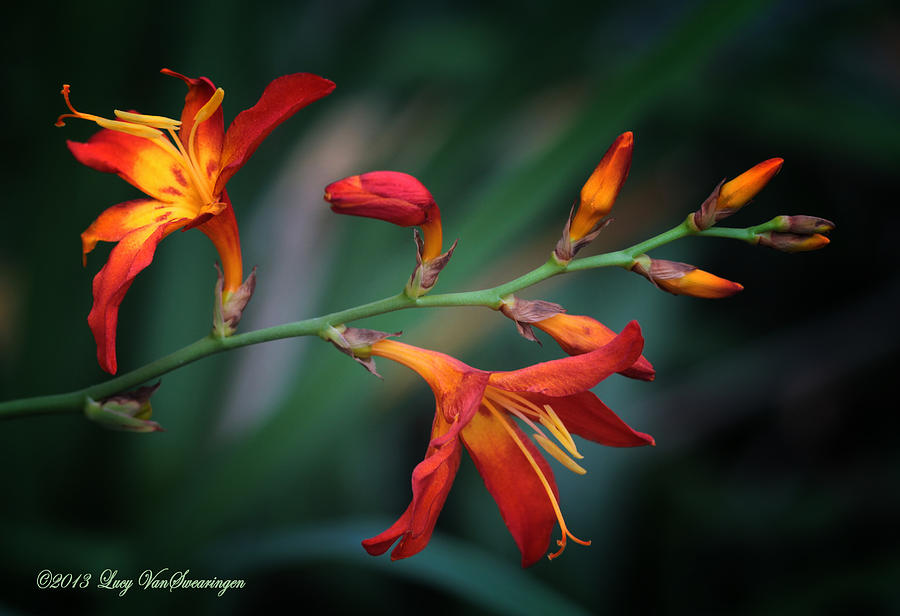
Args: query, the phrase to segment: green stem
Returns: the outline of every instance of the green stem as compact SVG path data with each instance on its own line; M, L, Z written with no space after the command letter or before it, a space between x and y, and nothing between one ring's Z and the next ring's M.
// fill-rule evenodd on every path
M87 398L99 400L130 389L202 358L228 350L274 340L318 334L328 327L403 309L424 307L483 306L498 310L504 297L557 275L573 271L613 266L629 267L634 258L648 251L688 235L730 238L753 242L755 234L769 229L773 221L745 229L715 228L700 232L693 231L686 221L672 229L626 249L571 261L567 264L559 263L553 257L541 266L511 281L491 288L475 291L431 295L413 299L402 293L394 296L318 317L238 334L225 338L209 335L172 353L111 380L68 393L19 399L0 403L0 419L29 415L82 411Z

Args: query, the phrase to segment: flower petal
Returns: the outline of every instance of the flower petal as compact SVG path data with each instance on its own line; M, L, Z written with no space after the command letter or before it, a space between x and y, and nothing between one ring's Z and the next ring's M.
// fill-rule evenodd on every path
M117 174L149 196L160 201L171 202L178 200L199 203L203 202L189 180L190 176L182 161L155 141L117 131L103 129L92 136L86 143L67 141L68 147L78 161L99 171Z
M452 357L438 352L419 348L394 340L385 339L372 344L371 354L387 358L402 364L415 371L428 383L434 393L439 411L447 422L457 422L456 431L465 425L477 410L489 378L489 373L475 369ZM437 447L446 436L439 436L437 441L431 443Z
M238 114L227 130L222 151L220 174L213 194L219 194L229 179L249 158L260 144L274 128L303 107L331 93L336 85L332 81L308 73L298 73L280 77L272 81L266 88L256 105Z
M553 337L562 349L569 355L577 355L590 352L612 341L616 335L614 331L602 323L590 317L582 315L573 315L560 313L531 324ZM653 380L655 376L655 370L648 360L642 355L632 366L620 373L627 377L645 380Z
M648 445L656 445L652 436L634 430L590 391L586 391L563 397L554 397L537 394L522 394L529 400L540 407L548 404L562 421L567 430L584 438L607 446L618 447L627 447Z
M592 352L537 364L516 371L491 373L489 382L492 386L509 391L538 393L557 397L570 395L586 391L613 373L625 370L633 365L640 356L643 345L643 339L637 322L632 321L609 343Z
M98 360L102 369L112 374L116 373L117 367L115 344L118 309L135 276L151 263L158 243L169 233L185 224L184 218L173 221L165 221L141 227L125 235L111 251L108 261L93 280L93 305L88 317L88 322L96 341Z
M224 139L224 120L221 106L219 106L209 118L198 125L194 139L195 154L201 170L205 173L212 187L218 175L221 155ZM189 87L181 117L180 139L185 148L189 148L190 135L193 128L195 115L208 102L217 89L207 77L190 78L169 69L162 69L161 73L179 78Z
M388 529L372 538L364 540L362 545L370 555L380 555L389 549L399 537L399 542L391 554L391 559L395 560L412 556L425 548L431 536L439 514L443 507L459 466L461 449L458 439L453 438L439 447L429 446L425 459L417 465L412 474L412 501L402 516ZM432 430L432 441L451 430L450 424L437 411Z
M232 205L227 193L223 191L220 198L225 204L225 208L219 213L198 226L199 230L206 234L214 244L221 260L224 273L224 292L231 293L236 291L243 283L241 246L237 223Z
M557 519L546 490L532 466L500 422L506 421L490 414L486 409L482 408L461 432L461 437L487 487L497 504L503 519L521 552L523 568L532 565L547 553L551 535ZM510 426L541 469L558 501L558 493L552 471L530 439L511 421Z
M142 227L180 220L189 221L193 216L192 208L180 202L168 203L150 199L141 199L121 203L110 207L101 214L81 235L84 258L96 245L98 241L106 241L110 242L119 241L133 231Z

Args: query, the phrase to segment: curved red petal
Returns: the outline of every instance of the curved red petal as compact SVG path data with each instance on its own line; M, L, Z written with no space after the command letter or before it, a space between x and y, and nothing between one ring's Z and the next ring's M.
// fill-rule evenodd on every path
M614 412L608 407L592 392L587 391L563 397L554 397L537 394L525 394L526 398L540 407L548 404L559 417L570 432L603 445L615 447L628 447L650 445L655 445L655 440L648 434L636 431L629 426Z
M336 85L332 81L308 73L298 73L280 77L272 81L266 88L256 105L238 114L226 132L222 152L220 174L213 194L219 194L229 179L250 157L264 139L281 123L303 107L331 93Z
M425 459L417 465L412 474L412 501L402 516L388 529L372 538L364 540L362 545L370 555L379 555L388 550L395 541L400 540L391 555L392 560L410 557L425 548L431 536L439 514L443 507L459 466L461 449L458 439L454 438L446 442L440 447L429 446ZM435 416L432 432L432 440L447 433L451 428L438 411Z
M188 220L193 217L192 209L177 203L167 203L149 199L141 199L121 203L107 208L81 235L83 256L92 251L98 241L114 242L120 240L133 231L148 225L157 225L163 223L171 223L177 220Z
M633 365L640 356L643 345L643 339L637 322L632 321L609 343L592 352L537 364L516 371L492 373L489 381L492 386L509 391L538 393L556 397L570 395L588 390L602 380L614 373L625 370Z
M590 352L612 341L616 335L614 331L602 323L588 316L561 313L531 324L550 335L568 355L577 355ZM653 380L655 376L655 370L648 360L642 355L631 367L619 373L625 376L642 380Z
M189 180L190 175L182 160L151 140L117 131L104 129L94 134L86 143L67 141L68 148L79 162L102 172L115 173L152 198L165 202L184 201L204 203Z
M482 407L461 432L461 437L489 491L497 504L503 519L521 552L523 567L531 566L547 553L552 532L558 520L546 490L530 463L501 424L499 419ZM509 425L537 463L558 501L558 493L552 471L547 463L531 441L513 421Z
M221 155L225 135L222 109L220 105L209 118L198 125L194 139L194 148L201 170L208 178L210 186L214 185L218 175ZM181 117L181 125L179 136L186 150L189 146L190 136L193 129L195 114L208 102L217 89L207 77L191 78L169 69L162 69L161 73L181 79L189 87Z
M184 225L184 219L175 222L150 225L137 229L125 235L111 251L108 261L93 280L93 305L87 319L97 345L98 361L102 369L112 374L116 373L117 365L115 344L118 310L120 305L135 276L152 262L157 245L167 234Z
M456 431L465 425L477 410L490 376L489 373L475 369L452 357L439 352L423 349L394 340L381 340L372 345L371 354L396 361L417 372L430 386L435 396L439 412L447 422L457 423ZM440 441L431 444L440 445Z

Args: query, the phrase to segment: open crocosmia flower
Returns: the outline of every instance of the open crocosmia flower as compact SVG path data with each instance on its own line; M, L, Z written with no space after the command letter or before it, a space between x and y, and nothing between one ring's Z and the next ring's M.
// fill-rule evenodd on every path
M197 227L212 240L224 265L224 301L241 286L243 270L237 223L224 186L276 126L306 105L331 93L335 84L314 74L300 73L278 77L267 86L256 105L238 114L225 132L221 104L225 93L205 77L193 79L164 68L161 72L185 81L189 88L180 120L115 110L115 121L75 110L69 99L69 85L63 86L62 93L71 112L58 117L57 126L63 126L65 118L79 118L95 122L103 128L85 143L69 141L67 146L81 163L98 170L117 174L149 196L112 206L101 214L81 235L84 259L99 241L117 242L107 262L93 280L94 302L88 321L96 341L100 366L109 373L117 372L115 341L118 309L135 276L151 263L157 244L174 230Z
M489 372L477 370L449 356L390 340L381 340L372 345L371 354L395 360L418 372L432 388L437 402L430 443L424 459L412 473L412 502L402 516L386 531L362 542L369 554L381 555L399 540L391 555L392 559L408 558L422 550L429 540L459 466L462 446L468 450L521 552L523 566L533 565L548 551L552 529L558 522L562 535L552 559L561 553L568 539L587 545L568 530L561 512L556 484L550 467L534 443L575 473L587 472L572 459L580 457L571 433L605 445L623 447L654 444L653 437L633 430L588 390L609 375L630 368L640 357L643 341L639 327L633 321L613 341L592 352L538 364L512 372ZM516 419L533 432L534 442L523 431Z

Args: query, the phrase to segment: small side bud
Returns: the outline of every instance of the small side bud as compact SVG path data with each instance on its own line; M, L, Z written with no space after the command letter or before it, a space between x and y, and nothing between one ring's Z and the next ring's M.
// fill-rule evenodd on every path
M726 183L722 187L717 208L717 221L732 214L752 200L782 168L784 160L780 158L773 158L755 165L754 167Z
M701 298L724 298L735 294L743 289L742 285L719 277L699 269L692 265L683 263L656 259L651 259L648 255L643 255L634 260L631 270L644 276L660 289L676 295L686 295Z
M254 267L250 274L237 290L229 294L223 294L224 284L224 275L217 262L215 266L218 274L215 289L213 333L220 338L228 337L234 334L241 319L244 310L252 297L256 283L256 267Z
M617 137L602 158L581 190L577 207L573 206L561 237L555 250L556 259L564 263L571 260L578 251L593 240L608 221L601 221L609 213L628 175L633 153L633 133L629 131Z
M503 314L514 321L519 334L526 339L541 344L534 334L531 324L547 319L557 314L565 312L564 308L558 304L542 300L522 300L510 295L503 299L500 310Z
M780 251L790 253L811 251L820 249L828 245L831 241L825 236L818 233L808 235L792 233L770 232L758 234L758 244L770 247Z
M803 235L809 235L817 233L826 233L831 231L835 228L835 224L828 220L818 217L803 215L796 215L792 216L780 216L777 218L779 226L776 231L793 233Z
M699 230L706 230L717 222L735 213L755 197L780 170L784 161L780 158L773 158L758 164L730 181L720 183L695 214L693 218L693 224Z
M132 391L116 395L97 401L87 397L85 403L84 412L88 419L95 422L108 429L133 432L146 432L163 431L162 427L156 422L150 420L152 413L150 398L160 385L159 381L155 385L142 387Z
M388 333L370 329L352 328L342 325L330 326L320 333L320 337L332 343L337 349L351 357L357 362L378 378L382 378L376 369L374 360L371 356L371 349L373 344L389 337L398 336L403 332Z

